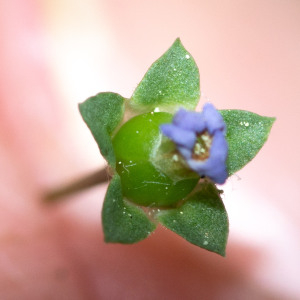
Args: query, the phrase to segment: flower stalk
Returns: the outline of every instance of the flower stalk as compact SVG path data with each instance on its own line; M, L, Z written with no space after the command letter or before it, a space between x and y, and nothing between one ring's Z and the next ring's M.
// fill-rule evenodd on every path
M106 167L84 177L53 189L46 192L43 198L43 202L48 203L57 203L74 194L82 191L97 185L108 182L112 178L108 171L108 168Z

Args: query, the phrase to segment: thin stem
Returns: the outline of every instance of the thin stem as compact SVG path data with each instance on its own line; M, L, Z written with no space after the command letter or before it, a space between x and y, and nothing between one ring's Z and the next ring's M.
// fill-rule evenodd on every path
M107 168L105 168L97 171L89 175L78 180L51 190L44 195L43 201L46 203L53 203L61 201L66 197L78 192L82 191L88 188L90 188L96 185L107 182L111 179L111 175L109 173Z

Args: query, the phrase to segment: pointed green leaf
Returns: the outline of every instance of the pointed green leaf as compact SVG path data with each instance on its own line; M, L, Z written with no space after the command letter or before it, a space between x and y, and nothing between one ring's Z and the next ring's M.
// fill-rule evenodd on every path
M115 169L115 157L112 145L111 136L116 128L122 120L124 112L124 98L119 95L114 93L107 92L105 93L100 93L88 99L84 102L79 105L79 109L82 116L87 125L91 131L96 141L103 156L111 167Z
M143 211L143 210L123 200L123 198L120 177L116 174L111 181L106 194L102 212L102 222L105 240L107 242L115 243L132 244L144 239L155 229L155 225L151 222Z
M162 211L157 215L158 219L163 225L184 238L188 241L200 247L219 254L225 257L225 251L228 234L228 220L226 211L221 199L218 191L212 183L201 183L201 190L187 199L181 207Z
M199 71L195 62L190 53L186 51L181 42L178 38L166 53L155 62L151 66L134 92L130 102L133 109L143 112L148 112L158 107L162 111L166 110L170 112L174 112L180 106L191 110L195 109L200 97Z
M276 118L264 117L251 112L238 110L221 110L220 112L223 117L227 127L226 136L229 148L227 163L227 169L229 174L231 175L243 167L255 157L266 141L272 126Z

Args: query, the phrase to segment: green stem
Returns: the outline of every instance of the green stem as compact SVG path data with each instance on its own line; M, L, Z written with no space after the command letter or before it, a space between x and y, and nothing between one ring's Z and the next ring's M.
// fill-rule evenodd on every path
M104 168L93 173L78 180L65 185L63 185L47 192L46 193L43 199L44 203L55 203L61 201L66 197L76 193L100 184L108 181L112 178L108 171L108 168Z

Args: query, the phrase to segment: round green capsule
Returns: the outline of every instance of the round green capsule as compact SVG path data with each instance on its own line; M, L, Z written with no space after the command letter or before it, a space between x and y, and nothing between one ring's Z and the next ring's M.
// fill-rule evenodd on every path
M123 194L127 199L139 205L159 207L170 206L181 200L190 193L198 182L199 177L189 176L186 178L175 179L167 174L169 172L164 172L162 168L158 168L153 162L158 149L161 144L162 136L159 127L162 124L171 122L173 116L165 112L151 112L134 117L124 124L115 135L113 139L113 145L116 157L116 172L120 175L121 179Z

